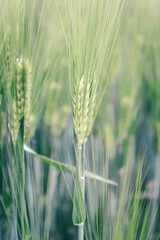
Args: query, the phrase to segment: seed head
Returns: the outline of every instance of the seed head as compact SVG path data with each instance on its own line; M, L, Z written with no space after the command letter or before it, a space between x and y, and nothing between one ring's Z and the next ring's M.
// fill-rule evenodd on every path
M92 90L91 83L90 79L87 79L88 81L85 80L84 76L82 76L81 80L76 82L78 83L77 84L74 89L75 89L72 96L72 100L73 120L78 143L79 147L81 147L87 140L88 135L90 134L91 130L94 120L95 106L96 92Z

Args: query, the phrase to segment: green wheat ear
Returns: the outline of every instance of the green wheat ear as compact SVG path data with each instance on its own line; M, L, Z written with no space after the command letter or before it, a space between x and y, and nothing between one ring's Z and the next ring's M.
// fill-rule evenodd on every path
M5 133L4 122L5 124L5 113L3 107L3 94L2 90L3 92L2 87L0 83L0 147L1 147ZM1 78L0 80L1 82Z
M25 142L29 139L31 132L30 122L31 104L31 96L32 76L32 70L31 65L28 59L23 59L21 58L16 60L16 71L15 77L13 81L14 93L14 98L12 106L11 127L11 129L12 139L15 144L18 136L21 121L24 119L24 130L23 128L24 134L23 132Z
M88 137L91 131L94 122L95 104L96 95L95 88L91 88L91 83L90 79L85 79L83 75L81 79L81 80L76 82L77 83L72 94L72 103L73 119L75 131L76 134L79 147L83 146L81 145L87 142L87 137ZM96 81L94 81L94 86L96 83Z

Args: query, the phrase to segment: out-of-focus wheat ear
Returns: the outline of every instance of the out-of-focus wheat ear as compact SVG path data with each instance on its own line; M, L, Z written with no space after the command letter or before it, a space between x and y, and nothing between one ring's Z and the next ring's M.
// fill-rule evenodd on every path
M24 122L24 129L22 129L24 138L24 141L28 141L26 140L30 137L31 129L30 124L31 104L31 96L32 76L32 69L28 59L26 60L27 59L18 58L16 64L16 74L14 84L14 97L13 95L14 100L12 105L11 118L11 129L10 129L12 136L13 142L15 143L17 139L20 128L20 125L22 118Z
M31 131L32 129L30 124L32 124L31 120L33 120L33 118L30 118L31 112L31 95L32 79L32 70L31 65L29 61L30 60L26 60L24 64L25 70L25 79L26 77L25 86L25 102L24 117L25 121L24 122L24 141L26 142L30 137Z
M0 147L1 147L3 143L3 139L5 134L5 130L7 129L4 128L5 120L5 113L3 107L3 94L1 91L0 96Z
M11 69L11 62L10 49L9 42L6 49L6 53L5 56L6 54L5 61L5 73L6 83L6 87L9 88L11 87L12 78Z
M13 100L11 104L10 121L10 126L9 126L12 138L13 143L16 144L18 137L19 130L20 126L20 122L24 115L24 89L23 85L24 83L24 79L22 79L22 72L23 68L22 59L17 58L16 63L15 76L13 80L14 91L14 95L12 96Z
M16 144L17 138L18 138L19 126L20 126L19 121L19 117L17 113L17 110L15 101L13 101L12 108L11 117L10 115L11 119L11 126L10 124L9 128L12 138L13 143Z
M23 62L22 58L18 58L17 61L17 70L16 68L17 72L15 89L16 101L16 105L19 121L23 118L24 114L25 98L25 88L24 90L25 82L25 74L23 66Z

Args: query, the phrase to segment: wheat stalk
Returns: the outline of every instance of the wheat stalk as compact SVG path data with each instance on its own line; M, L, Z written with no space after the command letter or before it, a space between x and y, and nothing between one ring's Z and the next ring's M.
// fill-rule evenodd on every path
M85 148L85 144L90 133L102 98L106 89L107 81L109 77L114 56L113 55L113 51L127 2L127 0L90 0L86 1L80 0L76 1L72 0L68 0L66 5L69 30L65 32L66 41L68 48L68 56L70 75L70 84L72 108L74 128L77 140L79 156L78 158L77 167L82 169L77 172L78 178L81 183L81 190L78 190L77 198L81 195L84 196L84 188L83 188L85 180L82 175L84 171L85 161L82 157L81 150ZM84 234L82 225L83 223L80 216L80 221L73 219L74 223L75 224L80 226L79 239L83 239ZM80 208L77 212L83 211L83 205L80 199L80 201L76 208ZM107 75L104 75L104 69L107 70ZM66 28L63 26L64 32ZM78 203L78 199L74 201ZM76 212L75 208L72 212Z
M115 46L115 43L127 1L119 0L96 1L92 0L85 1L81 0L82 1L67 0L67 15L70 19L69 28L65 33L66 40L68 48L68 54L70 73L70 84L72 107L74 128L77 139L79 153L77 159L77 177L75 180L75 191L77 191L77 195L74 199L75 204L78 209L73 208L73 213L78 212L79 214L79 220L77 215L73 214L75 222L73 221L75 225L79 225L79 239L84 239L83 225L84 223L81 216L81 210L83 213L83 205L81 200L81 196L84 196L83 181L81 181L83 174L83 167L82 160L83 162L81 151L83 148L91 131L98 108L104 93L111 69L113 61L113 50ZM130 101L130 94L129 97L122 100L122 106L124 110L124 115L128 114L126 110L131 110L134 104ZM107 76L104 78L103 71L104 65L106 68ZM124 122L123 118L123 124L128 126L128 122Z
M6 137L7 154L7 158L9 159L9 169L11 172L11 187L16 193L12 195L13 207L13 217L15 224L16 239L26 239L30 238L28 233L32 230L29 222L28 207L26 204L26 196L24 193L26 173L25 174L24 143L30 138L34 119L33 114L39 113L38 117L40 117L40 112L47 87L48 74L49 69L46 63L47 62L48 54L53 46L53 40L49 40L47 32L53 33L48 31L48 21L52 15L50 13L51 11L49 7L51 3L47 0L37 1L28 1L6 0L2 5L2 13L0 17L0 38L1 42L0 51L0 71L3 65L3 72L6 106L7 115L6 120L8 124L9 131ZM1 48L4 53L2 56L1 52ZM47 26L45 29L44 25Z

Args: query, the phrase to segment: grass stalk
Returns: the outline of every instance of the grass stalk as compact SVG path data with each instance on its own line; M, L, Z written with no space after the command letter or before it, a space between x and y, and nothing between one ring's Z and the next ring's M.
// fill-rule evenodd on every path
M80 172L80 178L82 190L82 194L84 202L85 202L85 144L83 144L82 147L79 147L79 166L81 167ZM78 240L83 240L84 238L84 222L79 225L78 226Z
M78 228L78 240L83 240L84 238L84 223L83 223L79 225Z
M25 172L24 153L23 145L24 135L24 118L22 118L20 125L20 127L19 138L17 139L14 156L14 171L13 175L14 183L15 187L17 184L17 189L16 187L17 192L16 193L18 197L17 200L18 200L17 213L18 224L19 230L17 229L18 236L19 240L21 237L24 238L24 215L23 209L24 205L24 190L25 176ZM19 185L19 189L18 188L18 183ZM20 192L19 190L20 189Z
M78 227L78 240L83 240L84 238L84 224L86 216L85 205L85 144L81 144L83 145L78 145L78 154L76 170L74 186L73 206L72 218L74 225L77 225Z

